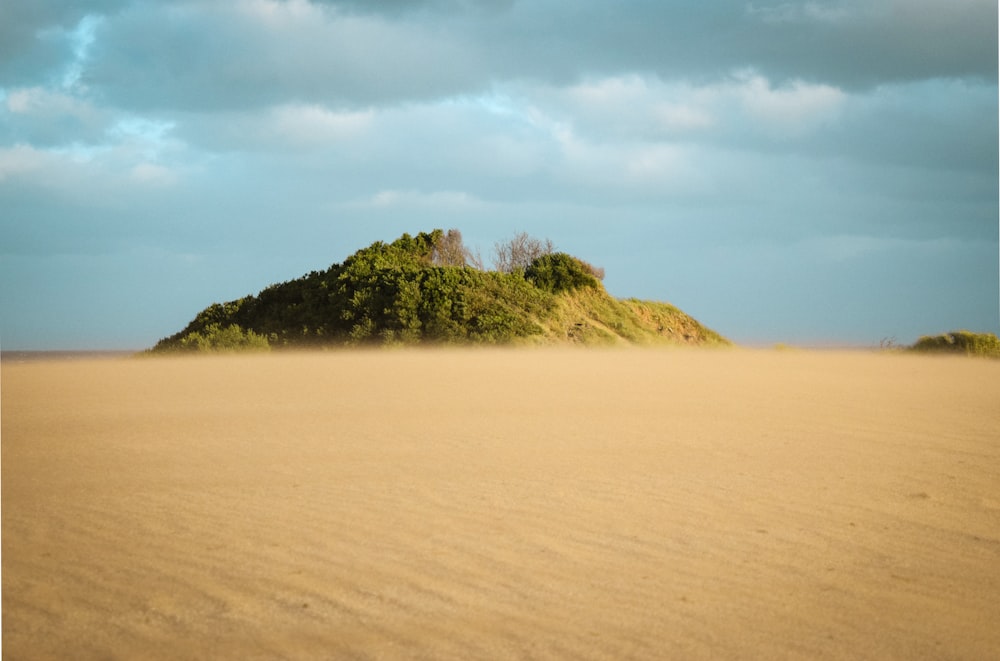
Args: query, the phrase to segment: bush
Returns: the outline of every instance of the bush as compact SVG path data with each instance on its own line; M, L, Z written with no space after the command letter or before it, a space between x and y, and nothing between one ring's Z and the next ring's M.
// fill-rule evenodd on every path
M537 287L543 290L554 293L574 290L583 287L599 288L599 283L593 274L594 268L565 253L553 253L538 257L532 262L525 272L525 279L531 282Z
M963 330L959 330L934 336L922 336L910 349L919 352L950 353L991 357L1000 357L1000 339L995 334L987 333L975 333Z
M523 338L541 333L537 320L547 314L554 305L553 297L534 287L517 273L511 274L495 272L476 272L476 279L463 291L463 311L469 339L475 342L491 344L509 343L518 338Z
M270 347L267 338L250 330L244 330L234 323L224 327L214 322L201 331L194 331L181 338L175 347L181 351L204 352L268 351Z

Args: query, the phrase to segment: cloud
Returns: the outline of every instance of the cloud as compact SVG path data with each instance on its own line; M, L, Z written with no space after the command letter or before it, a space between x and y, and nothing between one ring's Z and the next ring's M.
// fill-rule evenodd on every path
M39 171L44 167L48 159L45 152L26 144L19 144L12 147L0 148L0 183L11 177Z
M834 86L810 84L797 80L782 88L774 89L767 79L752 73L743 73L737 93L743 106L750 116L765 126L770 133L786 137L794 137L836 118L847 102L847 94Z
M997 5L989 0L963 0L953 3L942 3L931 0L876 0L871 2L848 1L827 3L754 3L748 6L748 17L757 22L756 39L748 58L754 67L779 80L789 77L818 80L850 89L869 88L886 83L903 83L928 78L977 78L988 81L997 77Z
M99 88L107 101L130 111L233 110L267 107L291 102L352 109L484 92L494 84L527 81L561 86L641 72L667 80L720 82L737 70L752 69L781 89L795 81L853 90L926 77L996 77L996 6L988 0L965 0L955 3L876 1L869 3L745 3L728 0L691 7L672 3L633 3L623 6L580 0L571 12L552 0L528 3L414 2L352 3L261 0L240 3L186 2L111 4L99 22L76 11L49 16L61 32L62 58L79 68L79 83ZM94 39L83 60L72 54L86 34ZM24 24L45 25L44 17L22 18Z
M341 9L356 13L391 15L414 14L420 12L437 14L446 13L479 13L494 14L501 11L508 10L515 4L515 0L317 0L318 3L337 7Z
M161 252L160 267L194 290L174 299L177 327L212 297L236 296L340 258L371 241L439 226L459 226L469 241L486 245L519 229L553 238L563 248L605 266L614 293L672 300L726 333L787 326L807 310L826 324L821 299L851 308L856 327L887 306L864 290L867 280L913 307L917 288L933 289L926 263L970 292L962 319L996 301L983 275L996 260L997 166L996 5L988 0L860 0L669 2L410 0L87 1L0 0L0 247L12 278L30 281L29 260L37 256L54 269L60 255L115 256ZM201 254L198 276L184 280L188 254ZM932 306L957 305L940 286ZM122 259L120 272L142 268L142 259ZM47 291L75 282L61 271ZM88 295L78 287L60 300ZM765 309L772 321L752 317Z
M565 88L549 88L543 92L542 98L549 97L564 108L564 112L578 122L586 124L589 130L609 135L655 137L682 137L688 134L701 132L715 125L714 108L704 102L704 95L699 99L698 90L688 84L666 83L654 77L631 74L625 76L593 78Z
M298 0L283 2L260 0L246 3L172 3L168 5L138 5L104 24L85 76L86 83L103 88L112 102L137 110L230 110L263 107L295 101L305 104L321 103L341 107L357 107L406 99L426 99L476 86L474 54L433 24L404 24L365 15L344 14Z
M169 168L152 163L143 162L136 165L130 170L130 176L135 181L144 184L151 184L161 186L168 186L176 183L178 179L177 174Z
M32 86L42 82L63 82L66 76L79 61L81 38L86 40L88 27L96 16L112 15L129 0L89 0L85 3L56 0L5 0L0 6L0 79L13 86Z
M0 131L6 132L9 141L23 141L38 145L58 145L72 142L93 143L101 141L112 117L111 113L78 96L54 89L37 86L25 88L14 88L7 91L5 100L0 96Z
M711 128L715 125L715 121L709 113L690 104L663 102L654 109L655 118L660 126L666 131L672 133L687 133L695 131L701 131Z
M371 126L373 113L369 111L353 112L335 112L313 103L307 106L291 105L284 105L277 108L272 112L274 131L284 139L296 144L325 144L358 137Z
M754 70L740 70L721 80L698 84L682 81L664 81L656 77L631 74L627 76L592 79L565 88L553 87L535 89L542 103L547 102L591 133L609 136L664 140L711 140L713 136L724 135L730 140L741 134L758 133L783 140L798 138L837 120L850 98L847 93L833 86L794 80L779 88Z
M866 14L871 15L872 4L837 2L820 3L816 2L783 2L768 5L750 2L746 7L746 11L749 16L762 22L771 24L838 23Z
M114 192L119 185L181 186L177 194L196 195L186 180L203 178L226 214L260 216L284 213L270 200L280 193L291 205L343 210L360 199L382 202L371 210L424 213L433 206L474 217L504 205L557 204L566 199L609 209L666 203L675 208L729 208L744 219L747 233L793 236L820 225L930 235L957 231L981 235L994 205L995 167L976 128L990 123L990 89L969 85L920 87L920 110L906 105L915 88L895 86L852 95L827 86L799 82L780 89L757 73L738 72L723 82L700 85L664 81L649 75L597 78L567 87L526 83L494 87L489 94L362 110L340 110L318 104L287 103L252 111L166 114L163 119L118 116L105 131L104 140L89 147L71 145L48 155L56 162L47 172L22 170L22 184L58 189L74 200L100 190L110 198L133 199ZM947 219L935 210L935 201L949 194L967 208L957 219ZM968 169L970 154L980 153L981 167L961 176L946 173L954 162ZM685 122L664 121L664 109L684 108ZM890 208L899 199L923 201L918 209ZM885 159L909 151L919 158L900 158L887 170ZM924 130L929 112L941 135ZM884 112L897 114L887 127ZM812 204L831 209L818 215ZM953 139L968 132L965 145ZM917 166L930 170L915 176Z
M485 202L468 193L459 191L439 191L427 192L411 190L381 190L370 197L364 204L370 207L378 209L398 208L411 209L416 208L425 209L455 211L471 211L484 206Z

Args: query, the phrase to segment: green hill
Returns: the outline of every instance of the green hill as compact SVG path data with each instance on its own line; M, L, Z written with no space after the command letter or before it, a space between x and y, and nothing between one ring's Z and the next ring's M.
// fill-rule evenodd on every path
M611 297L600 282L603 272L570 255L547 250L508 253L504 270L489 271L467 265L470 254L462 245L459 232L436 230L413 237L406 234L390 244L378 242L351 255L344 262L285 283L273 285L255 295L205 308L183 330L158 342L150 352L265 350L272 348L411 344L574 344L597 345L631 344L728 345L729 341L669 304Z

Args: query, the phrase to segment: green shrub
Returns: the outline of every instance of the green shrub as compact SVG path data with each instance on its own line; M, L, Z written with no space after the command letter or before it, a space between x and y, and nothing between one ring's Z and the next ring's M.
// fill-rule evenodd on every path
M593 274L594 268L565 253L552 253L543 255L535 259L526 270L524 275L525 279L544 291L555 293L570 291L584 287L596 288L600 286L598 281Z
M1000 357L1000 339L995 334L987 333L975 333L964 330L960 330L933 336L922 336L911 348L914 352L953 353L978 356L995 357Z
M267 338L250 330L244 330L234 323L224 327L214 322L201 331L191 332L180 339L176 346L177 350L183 351L204 352L269 351L270 347Z

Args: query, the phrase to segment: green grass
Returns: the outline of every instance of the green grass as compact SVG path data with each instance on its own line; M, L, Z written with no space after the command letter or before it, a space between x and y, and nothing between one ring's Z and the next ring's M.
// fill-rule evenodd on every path
M727 346L731 343L717 333L703 326L693 318L668 303L613 298L602 287L588 288L568 292L559 298L555 307L548 317L539 322L544 327L543 341L568 343L597 346L634 345L642 346L679 345Z

